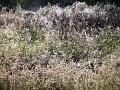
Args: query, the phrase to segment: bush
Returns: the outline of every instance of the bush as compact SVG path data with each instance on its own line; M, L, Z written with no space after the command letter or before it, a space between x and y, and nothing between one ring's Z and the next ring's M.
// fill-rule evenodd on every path
M120 57L119 53L120 45L120 38L119 17L119 11L120 9L113 5L105 5L101 6L97 5L93 6L89 6L85 3L75 3L70 7L62 8L58 6L49 6L41 8L35 12L31 11L27 11L19 9L14 12L10 11L9 13L4 11L0 13L0 73L0 89L3 90L108 90L106 89L113 90L120 90ZM117 25L113 25L114 22Z

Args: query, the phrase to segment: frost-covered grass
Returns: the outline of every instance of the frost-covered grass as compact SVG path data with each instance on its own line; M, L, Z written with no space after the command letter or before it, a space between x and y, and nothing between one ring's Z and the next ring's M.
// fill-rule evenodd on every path
M11 9L11 12L7 12L3 9L0 13L0 90L119 90L120 88L120 27L120 9L112 5L107 5L99 6L101 5L92 6L88 6L84 3L74 3L73 5L63 8L56 6L51 6L49 5L36 11L37 12L22 10L19 6L14 14Z

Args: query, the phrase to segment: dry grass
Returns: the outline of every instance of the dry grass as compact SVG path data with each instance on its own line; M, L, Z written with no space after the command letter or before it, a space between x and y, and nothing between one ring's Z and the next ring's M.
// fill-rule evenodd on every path
M92 7L88 6L84 3L74 3L72 7L61 8L57 6L49 6L42 8L35 12L31 11L25 11L20 8L18 8L14 14L11 10L10 12L1 11L0 14L0 90L120 90L120 54L119 56L120 50L120 27L119 8L111 5L105 5L102 7L97 5Z

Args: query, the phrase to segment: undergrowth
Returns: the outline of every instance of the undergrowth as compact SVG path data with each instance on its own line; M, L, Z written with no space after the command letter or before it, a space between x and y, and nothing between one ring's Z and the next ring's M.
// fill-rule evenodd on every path
M104 5L103 7L98 5L92 7L88 6L84 3L80 3L78 2L69 7L62 8L57 6L48 6L41 8L37 12L29 11L24 11L19 7L15 12L9 11L11 12L7 12L1 11L0 14L0 90L120 90L120 54L119 56L120 50L120 27L119 29L120 24L119 13L119 9L113 5ZM115 12L109 11L114 8ZM113 17L115 13L117 17Z

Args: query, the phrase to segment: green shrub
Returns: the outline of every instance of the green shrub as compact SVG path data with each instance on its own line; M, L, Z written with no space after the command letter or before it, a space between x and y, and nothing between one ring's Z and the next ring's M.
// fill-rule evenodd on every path
M101 37L99 43L101 46L101 57L103 57L113 52L117 49L120 48L120 36L117 34L118 35L114 34L108 34L108 35Z

